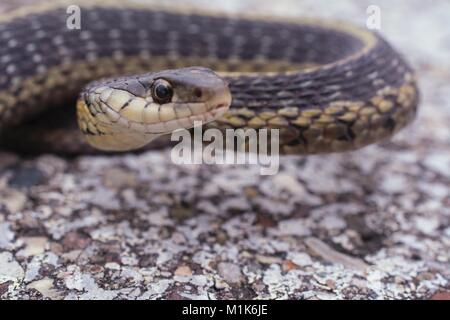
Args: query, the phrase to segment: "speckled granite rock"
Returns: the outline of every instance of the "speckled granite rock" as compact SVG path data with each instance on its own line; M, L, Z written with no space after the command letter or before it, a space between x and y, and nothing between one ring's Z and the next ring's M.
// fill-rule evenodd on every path
M168 161L168 151L110 157L81 157L69 160L51 154L26 159L4 151L0 152L0 298L5 299L273 299L331 299L450 298L450 126L450 59L449 3L443 0L393 2L386 0L328 2L315 0L263 2L233 0L221 5L224 10L254 10L282 15L309 15L338 18L364 23L368 4L379 4L382 9L382 28L387 37L409 57L419 73L423 95L423 103L417 121L392 141L347 154L324 156L282 158L280 174L273 176L260 176L258 166L175 166ZM4 11L12 1L5 1L2 5ZM208 1L195 1L202 6Z

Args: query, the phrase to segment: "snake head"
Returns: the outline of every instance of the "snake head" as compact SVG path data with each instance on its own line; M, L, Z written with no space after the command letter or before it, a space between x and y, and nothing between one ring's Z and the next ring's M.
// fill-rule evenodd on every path
M215 120L222 116L228 109L231 103L231 95L227 83L210 69L199 67L192 67L173 70L167 70L135 76L103 80L88 85L81 95L77 105L79 127L89 143L95 147L103 150L122 151L131 150L141 147L160 135L171 133L178 129L187 129L193 127L195 121L200 121L204 124Z

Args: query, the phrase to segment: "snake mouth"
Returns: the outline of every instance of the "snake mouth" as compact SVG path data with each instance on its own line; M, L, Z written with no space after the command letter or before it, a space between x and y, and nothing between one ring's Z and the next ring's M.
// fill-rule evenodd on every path
M159 135L168 134L176 130L181 129L189 129L193 127L198 124L202 125L216 120L226 113L230 106L225 103L221 103L210 110L203 113L186 117L183 117L170 120L153 124L146 125L146 129L144 133L155 134Z
M97 88L89 95L85 99L85 103L93 118L96 122L105 126L113 127L118 131L131 131L142 134L147 134L158 135L169 134L178 129L187 129L192 128L195 124L194 122L208 123L218 119L227 111L231 104L232 98L227 83L222 82L218 85L203 90L205 97L203 101L187 102L178 97L172 102L164 104L159 104L147 97L140 97L132 94L129 91L105 86Z
M209 69L196 67L182 69L170 70L141 75L134 78L129 77L103 80L88 86L82 94L77 106L79 123L81 130L89 143L99 149L108 150L124 151L138 148L146 144L157 136L171 133L180 129L189 129L199 124L202 125L217 120L227 111L231 104L232 98L227 82Z
M157 134L167 134L179 129L188 129L194 127L197 123L204 124L214 121L221 117L229 109L232 100L230 92L227 85L225 85L214 89L213 94L210 94L211 98L203 103L178 103L173 106L161 106L160 111L166 108L172 108L175 118L165 121L161 121L154 124L146 124L146 133ZM186 115L186 105L192 114L190 115Z

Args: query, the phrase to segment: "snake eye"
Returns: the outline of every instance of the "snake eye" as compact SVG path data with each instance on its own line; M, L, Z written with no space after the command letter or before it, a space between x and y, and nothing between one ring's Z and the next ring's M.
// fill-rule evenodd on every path
M152 97L157 103L162 104L170 102L171 99L173 95L173 90L171 84L166 81L162 79L157 79L154 83L151 90Z

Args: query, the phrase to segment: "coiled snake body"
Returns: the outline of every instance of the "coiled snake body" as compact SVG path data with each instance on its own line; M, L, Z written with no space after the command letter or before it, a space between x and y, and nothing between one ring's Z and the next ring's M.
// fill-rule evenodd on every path
M23 149L49 149L66 152L79 152L89 150L83 140L98 148L108 150L127 150L140 147L162 133L167 133L177 128L189 128L196 119L208 122L208 126L221 129L234 128L275 128L280 130L280 152L288 154L307 154L344 151L358 148L391 136L414 119L418 102L418 92L413 72L403 59L382 37L368 30L343 24L311 20L283 21L195 13L180 9L173 10L112 1L88 2L77 0L68 4L78 4L81 10L80 29L67 28L67 3L59 1L22 8L0 16L0 126L2 143ZM104 80L88 85L80 96L78 103L78 121L83 135L76 133L58 117L71 114L75 107L70 103L77 97L79 90L92 80L126 74L120 78ZM204 68L183 68L193 66L209 67L218 74ZM50 111L41 114L48 106Z

